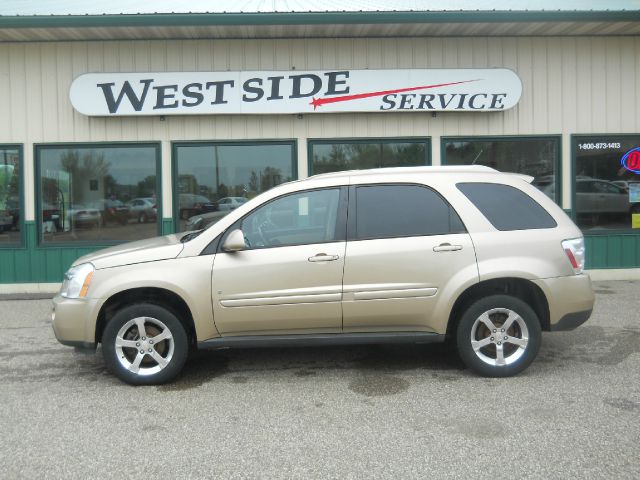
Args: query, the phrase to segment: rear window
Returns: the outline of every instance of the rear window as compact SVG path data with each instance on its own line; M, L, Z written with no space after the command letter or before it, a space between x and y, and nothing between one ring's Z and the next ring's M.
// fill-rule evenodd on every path
M545 209L529 196L520 190L507 185L490 183L458 183L457 187L480 211L496 229L503 231L553 228L558 225L553 218Z

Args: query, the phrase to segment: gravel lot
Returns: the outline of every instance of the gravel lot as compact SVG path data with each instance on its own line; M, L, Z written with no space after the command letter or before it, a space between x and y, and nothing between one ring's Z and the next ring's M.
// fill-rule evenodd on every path
M442 345L221 351L201 353L189 361L180 380L163 387L129 387L107 373L100 355L81 355L57 343L49 323L50 300L0 299L0 478L334 478L640 478L640 282L596 282L597 302L593 318L574 332L543 334L543 346L537 361L518 378L486 379L472 375Z

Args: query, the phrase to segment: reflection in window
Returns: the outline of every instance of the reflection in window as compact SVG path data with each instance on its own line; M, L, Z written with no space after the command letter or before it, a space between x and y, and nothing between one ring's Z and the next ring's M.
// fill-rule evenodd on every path
M560 139L555 137L525 137L523 138L485 139L480 138L450 139L445 139L443 153L443 164L452 165L485 165L500 171L526 174L534 177L533 184L555 201L560 202L559 193L556 187L559 183L556 170L558 164L560 148Z
M277 185L294 179L294 146L292 142L271 142L262 144L186 144L176 145L175 150L177 210L175 214L179 219L179 231L203 228L217 221L223 216L257 195Z
M371 139L369 140L347 141L310 141L311 157L310 174L318 174L345 170L379 168L386 167L413 166L427 165L429 162L430 140L383 140Z
M14 147L4 147L0 146L0 246L9 245L15 245L20 243L20 192L21 186L20 163L20 153L18 149Z
M640 175L624 167L621 163L622 157L632 149L640 146L640 135L613 136L577 136L572 139L575 156L575 207L577 224L584 230L605 229L624 230L631 229L640 232Z
M337 241L337 220L339 197L340 190L336 188L297 193L279 198L255 210L242 220L241 226L248 248L256 248L275 247L293 245L323 243Z
M158 232L157 226L156 167L157 145L118 145L94 147L66 145L62 146L42 146L37 149L40 177L40 211L42 243L62 243L78 241L95 242L120 242L156 236Z

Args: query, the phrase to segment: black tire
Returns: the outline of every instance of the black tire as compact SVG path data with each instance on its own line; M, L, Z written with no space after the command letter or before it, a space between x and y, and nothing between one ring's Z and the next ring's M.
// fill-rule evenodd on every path
M154 385L166 383L174 379L181 371L187 358L189 350L187 334L183 325L173 312L159 305L147 303L129 305L118 311L105 327L102 338L102 347L105 364L112 373L125 382L134 385ZM164 332L165 327L172 337L153 342L153 338ZM135 319L143 318L144 335L139 335ZM119 333L121 334L122 342L127 342L130 346L121 346L119 350L115 343ZM168 359L166 366L161 366L157 356ZM136 374L136 361L140 367ZM139 352L140 347L144 353Z
M540 322L536 314L528 304L518 298L507 295L493 295L476 301L464 312L457 327L456 344L458 352L463 362L471 369L482 376L491 377L506 377L515 375L526 369L533 361L537 355L541 344L541 331ZM481 318L485 313L495 329L491 329ZM500 328L506 324L509 317L514 319L505 331ZM471 343L477 341L475 350ZM504 360L500 361L499 349ZM517 314L513 317L510 312Z

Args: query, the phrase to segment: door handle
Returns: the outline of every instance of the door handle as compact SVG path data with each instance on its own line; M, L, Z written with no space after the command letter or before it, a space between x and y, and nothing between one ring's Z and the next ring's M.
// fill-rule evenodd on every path
M309 263L310 262L319 262L334 261L339 259L339 255L329 255L325 253L320 253L315 255L308 258Z
M435 252L439 252L456 251L463 249L462 245L452 245L448 243L444 243L437 246L433 247L433 251Z

